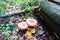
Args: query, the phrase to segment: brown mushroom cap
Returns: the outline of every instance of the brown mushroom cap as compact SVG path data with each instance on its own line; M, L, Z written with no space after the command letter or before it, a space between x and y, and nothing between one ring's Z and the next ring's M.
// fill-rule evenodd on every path
M33 19L30 18L26 20L26 21L28 25L33 27L37 25L37 20L32 18Z
M28 28L28 26L26 22L22 22L18 23L18 28L19 30L23 30Z

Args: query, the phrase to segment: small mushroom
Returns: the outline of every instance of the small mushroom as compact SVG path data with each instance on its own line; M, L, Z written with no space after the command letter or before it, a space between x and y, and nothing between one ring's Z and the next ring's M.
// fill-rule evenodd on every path
M27 36L31 36L32 34L30 31L26 31L26 34Z
M18 29L20 30L24 30L28 28L28 26L26 22L22 22L18 23Z
M36 31L36 29L32 29L31 32L31 33L35 33Z
M35 27L37 24L37 20L32 18L30 18L26 20L27 24L30 26Z

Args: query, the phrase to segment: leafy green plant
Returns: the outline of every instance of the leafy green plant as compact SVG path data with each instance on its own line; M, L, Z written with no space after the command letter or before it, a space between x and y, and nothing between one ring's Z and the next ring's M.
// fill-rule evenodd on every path
M33 7L27 6L28 7L24 7L26 8L21 11L26 12L33 10Z
M10 31L10 26L14 24L10 21L6 24L0 24L0 32L3 34L8 34Z

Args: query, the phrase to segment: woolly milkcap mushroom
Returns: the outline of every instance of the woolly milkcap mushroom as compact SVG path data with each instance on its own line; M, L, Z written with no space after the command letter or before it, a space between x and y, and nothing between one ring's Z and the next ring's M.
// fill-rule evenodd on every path
M26 22L28 25L33 27L37 25L37 20L32 18L30 18L26 20Z
M24 30L28 28L28 26L26 22L20 22L18 25L18 30Z

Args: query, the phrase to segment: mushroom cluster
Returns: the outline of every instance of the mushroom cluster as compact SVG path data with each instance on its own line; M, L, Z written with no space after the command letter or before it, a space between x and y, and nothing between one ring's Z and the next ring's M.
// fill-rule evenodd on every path
M28 26L31 27L35 27L37 24L37 20L33 18L30 18L26 19L26 21L23 21L19 23L18 24L18 29L20 30L24 30L28 28Z

